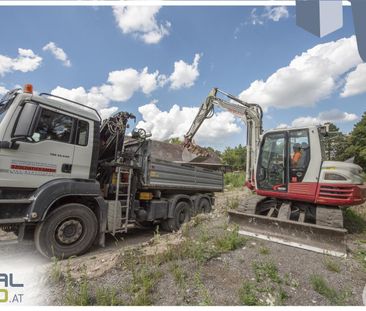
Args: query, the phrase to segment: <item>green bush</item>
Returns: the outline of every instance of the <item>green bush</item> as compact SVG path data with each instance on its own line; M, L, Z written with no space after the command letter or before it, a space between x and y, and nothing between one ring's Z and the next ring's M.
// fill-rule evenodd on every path
M239 188L244 186L245 180L245 173L243 172L228 172L230 173L225 173L224 178L224 183L226 187Z

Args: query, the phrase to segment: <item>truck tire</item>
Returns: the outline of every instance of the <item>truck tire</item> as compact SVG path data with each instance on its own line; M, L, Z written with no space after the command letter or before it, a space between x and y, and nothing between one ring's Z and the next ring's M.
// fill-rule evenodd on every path
M178 231L182 225L184 223L189 221L191 217L191 209L190 204L184 201L179 201L176 205L174 209L173 218L171 218L167 219L162 222L162 228L166 231Z
M35 231L34 239L37 250L43 255L47 257L67 258L85 253L92 245L96 237L98 230L98 222L94 212L86 206L81 204L71 203L59 207L50 213L43 222L38 224Z
M210 213L212 210L212 206L210 201L206 198L202 198L199 203L198 208L198 214L203 213Z

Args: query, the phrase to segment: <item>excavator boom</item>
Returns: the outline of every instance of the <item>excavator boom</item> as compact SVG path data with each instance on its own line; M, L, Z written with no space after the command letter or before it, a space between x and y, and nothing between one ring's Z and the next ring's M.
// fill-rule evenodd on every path
M263 131L262 119L263 113L260 105L248 103L236 97L217 88L213 88L202 104L190 128L184 138L184 147L192 153L196 155L200 158L204 158L208 156L208 153L202 148L194 144L193 139L195 135L204 121L212 117L214 113L214 107L217 106L232 113L243 121L247 127L247 157L246 182L252 184L253 180L256 156L261 134ZM224 99L218 96L220 94L224 96L228 99Z

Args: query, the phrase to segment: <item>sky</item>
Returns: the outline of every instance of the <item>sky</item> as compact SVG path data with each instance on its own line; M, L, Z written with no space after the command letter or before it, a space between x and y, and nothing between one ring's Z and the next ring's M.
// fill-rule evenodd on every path
M136 115L138 121L130 126L142 127L153 134L153 138L163 140L183 136L190 126L199 107L212 87L217 87L246 101L260 104L264 110L264 130L280 127L334 122L343 132L350 132L355 124L366 110L366 66L358 55L350 7L344 7L344 28L320 39L296 26L295 7L133 7L113 7L0 7L0 95L17 86L32 83L37 91L51 93L82 102L97 108L104 118L118 111L129 111ZM245 125L228 112L216 108L215 116L204 123L196 137L196 143L221 150L245 143Z

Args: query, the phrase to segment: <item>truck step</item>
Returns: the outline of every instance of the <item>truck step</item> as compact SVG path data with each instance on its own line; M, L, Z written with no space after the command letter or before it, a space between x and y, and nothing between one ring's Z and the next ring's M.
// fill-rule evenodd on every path
M6 219L0 219L0 225L3 224L14 224L25 223L25 219L23 218L10 218Z
M0 204L29 204L33 202L33 200L31 199L0 199Z

